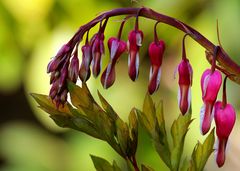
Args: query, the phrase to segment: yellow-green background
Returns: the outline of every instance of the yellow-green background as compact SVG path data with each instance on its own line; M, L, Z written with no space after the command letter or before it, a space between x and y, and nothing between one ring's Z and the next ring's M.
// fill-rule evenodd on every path
M240 0L140 0L136 3L128 0L0 0L0 7L0 124L0 155L1 171L90 171L94 170L89 154L103 157L109 161L116 160L121 167L125 169L124 162L106 143L75 131L57 128L47 114L39 110L29 95L30 92L48 94L49 87L49 77L46 73L46 67L49 60L65 42L69 40L79 27L95 17L100 12L120 7L143 6L149 7L159 12L176 18L192 26L217 45L216 18L219 22L220 34L223 47L236 62L240 64ZM154 22L140 18L140 28L144 33L144 40L140 56L140 72L139 79L135 82L130 81L127 74L127 55L123 55L117 66L117 78L115 84L107 90L102 89L99 79L92 78L87 82L95 97L98 88L123 119L127 119L128 112L134 107L141 108L147 88L149 69L149 61L147 53L148 44L153 40L153 28ZM165 116L168 128L179 112L177 105L177 80L174 80L174 71L181 57L181 41L183 33L167 25L159 24L158 29L159 38L164 39L166 43L166 51L163 59L161 84L158 92L153 95L154 100L163 99ZM201 136L199 129L199 113L201 105L200 79L202 72L210 65L206 62L204 49L188 37L186 43L187 54L194 70L192 93L193 118L196 118L191 125L186 140L185 148L186 154L190 155L192 149L198 140L203 141L205 137ZM137 155L138 162L151 166L158 171L168 170L161 161L151 144L151 140L140 127L139 144ZM240 170L240 158L239 125L237 121L229 141L226 164L219 170ZM228 101L234 105L238 114L240 107L240 86L229 81L227 88ZM111 36L116 36L120 18L114 18L109 21L106 31L106 40ZM122 38L126 40L128 32L133 28L134 20L129 20L124 29ZM214 155L212 155L205 170L211 171L217 169L214 160ZM103 63L104 68L109 58L107 48ZM27 99L24 104L18 97L21 93L23 98ZM11 100L6 105L6 98ZM25 119L27 115L31 119ZM221 92L218 98L221 99ZM30 110L21 110L25 108Z

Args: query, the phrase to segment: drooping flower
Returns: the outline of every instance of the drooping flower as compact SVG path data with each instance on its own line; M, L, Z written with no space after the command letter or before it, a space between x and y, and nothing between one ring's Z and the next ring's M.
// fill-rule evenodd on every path
M150 94L153 94L158 88L160 83L161 73L161 69L163 54L165 49L165 45L164 41L160 40L156 41L158 42L155 41L151 43L148 50L151 64L150 70L149 81L148 90Z
M191 104L191 94L192 76L192 72L193 74L192 68L190 64L188 59L183 59L178 66L179 81L178 82L179 86L178 95L178 103L180 110L183 115L188 112Z
M129 53L128 60L128 72L131 79L131 80L135 81L137 79L139 71L139 49L142 45L143 36L143 32L141 30L135 29L130 32L128 36L128 49Z
M212 71L211 69L206 69L208 70L205 70L201 78L201 82L202 98L204 104L201 109L200 117L201 121L200 126L201 124L201 130L202 134L206 134L209 130L211 126L211 122L213 117L213 112L212 114L213 107L215 102L220 88L222 83L222 77L220 72L216 70Z
M104 88L108 88L114 83L115 79L115 67L116 63L120 56L126 49L127 46L125 42L116 38L113 37L108 40L108 46L110 54L110 61L108 65L104 71L101 77L101 82Z
M224 104L223 102L217 101L214 106L214 118L216 126L216 131L218 139L218 146L216 150L217 150L216 160L218 167L224 166L223 165L225 161L225 155L226 147L228 140L228 138L232 130L235 123L236 118L236 114L234 109L232 105L230 104Z
M188 34L185 34L182 41L182 60L180 63L177 68L179 76L178 85L179 83L178 96L178 102L179 108L181 112L183 115L189 111L191 103L191 93L192 79L193 71L188 59L186 56L185 43L185 39Z

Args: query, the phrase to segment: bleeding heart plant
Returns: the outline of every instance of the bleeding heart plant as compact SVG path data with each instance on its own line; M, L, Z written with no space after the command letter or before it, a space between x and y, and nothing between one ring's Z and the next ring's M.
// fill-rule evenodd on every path
M206 134L210 129L213 116L216 124L216 132L219 144L218 145L216 162L220 168L224 163L226 155L225 150L228 139L234 125L236 116L233 106L226 103L226 78L224 84L223 102L216 101L219 90L221 86L222 80L221 72L225 74L233 81L240 84L240 68L227 54L222 47L216 46L194 29L180 21L176 19L156 12L148 8L120 8L105 12L98 16L88 23L80 27L74 36L61 48L53 59L49 63L47 67L47 73L51 73L50 80L51 87L49 95L32 94L42 110L46 111L58 126L70 128L83 132L91 136L107 142L126 162L130 170L140 171L139 164L136 159L136 153L138 145L138 125L141 124L149 134L152 140L156 150L162 160L171 171L182 171L186 170L197 171L203 170L206 163L213 150L214 139L214 128L202 144L198 142L193 150L191 157L182 161L185 137L192 121L191 116L191 89L193 77L193 69L186 55L185 43L185 39L187 35L197 41L200 45L206 49L207 58L212 65L211 69L205 70L201 78L201 82L203 106L201 112L201 133ZM103 87L107 89L114 84L117 74L115 70L117 62L124 53L128 52L128 73L131 80L136 81L139 74L141 56L139 52L141 46L145 46L143 39L143 32L139 27L139 16L157 21L154 27L154 39L150 44L148 50L150 65L150 70L148 87L148 91L144 101L142 110L134 108L130 111L128 123L124 122L98 91L98 94L101 102L100 106L95 100L89 91L86 83L92 74L96 78L101 74L102 64L102 57L104 53L104 32L109 18L121 15L127 15L121 24L117 37L111 37L108 39L109 61L101 76L101 82ZM177 69L179 77L178 82L179 86L178 97L178 103L181 113L171 126L171 134L168 133L163 114L163 105L162 100L158 106L155 105L150 95L157 91L159 88L164 55L166 47L164 40L158 38L156 25L160 22L170 25L186 33L183 38L182 45L182 57ZM95 156L91 156L97 170L116 171L121 171L114 160L112 165L103 159ZM122 30L126 21L133 17L136 19L134 29L129 33L127 43L121 39ZM82 61L79 65L78 52L78 47L86 33L86 39L85 43L82 47ZM99 23L99 31L93 35L90 41L88 39L91 29ZM153 169L142 164L141 167L142 171L153 171ZM78 77L83 82L81 87L76 85ZM71 104L66 100L69 93Z

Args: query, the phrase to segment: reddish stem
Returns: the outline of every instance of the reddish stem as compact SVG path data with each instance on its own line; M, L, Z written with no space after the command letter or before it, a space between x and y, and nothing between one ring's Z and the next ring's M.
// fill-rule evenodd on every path
M89 39L88 41L89 33L89 29L87 32L85 43L85 45L89 44Z
M135 30L138 30L139 26L139 21L138 23L139 19L139 16L142 9L143 8L139 8L136 15L136 19L135 26Z
M216 46L214 50L214 52L212 62L211 72L212 74L215 70L216 66L216 60L218 52L220 48L219 46Z
M135 171L140 171L140 169L138 167L137 162L135 156L134 157L133 155L132 160L130 160L133 166Z
M185 46L185 40L186 36L190 35L187 33L186 33L183 38L182 41L182 59L186 61L187 60Z
M130 16L128 17L126 17L122 22L120 26L120 28L118 34L118 38L120 41L121 37L123 28L126 21Z
M225 108L227 103L226 89L226 83L228 76L225 76L224 82L223 85L223 89L222 102L222 107Z
M172 26L184 32L189 34L190 38L191 37L203 47L205 48L208 53L209 54L213 54L216 46L210 41L204 37L204 36L194 29L186 24L176 19L156 12L151 9L147 8L143 7L145 8L120 8L111 10L103 13L88 23L80 27L79 29L73 37L69 42L70 45L74 46L77 42L81 41L83 36L85 32L103 20L110 17L122 15L132 15L137 14L140 16L158 21ZM232 60L229 56L223 49L224 48L220 48L218 54L217 53L216 59L219 63L220 70L225 73L228 73L232 75L229 78L239 84L240 84L240 66ZM208 58L209 62L212 59Z
M157 33L157 26L159 22L160 24L160 21L158 21L155 23L154 30L154 40L156 44L159 44L159 41Z

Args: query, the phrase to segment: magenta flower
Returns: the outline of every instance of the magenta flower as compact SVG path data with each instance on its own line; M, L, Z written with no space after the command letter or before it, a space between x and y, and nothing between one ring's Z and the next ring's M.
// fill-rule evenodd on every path
M229 136L232 130L235 123L236 118L236 114L234 109L232 105L230 104L228 104L224 105L224 103L219 101L217 101L214 106L214 116L216 127L216 131L218 139L218 143L216 160L218 167L224 166L223 165L225 161L225 152L228 139Z
M192 77L193 73L192 68L190 64L188 58L187 60L186 58L182 60L178 66L179 79L178 84L179 84L178 97L178 103L180 110L183 115L188 112L191 104L191 93Z
M141 30L135 29L130 32L128 36L128 49L129 53L128 62L128 68L129 66L128 72L130 77L134 82L137 79L139 71L139 49L142 45L143 36L143 32Z
M86 82L89 78L91 73L90 69L90 65L92 60L91 49L91 47L88 42L83 46L82 45L81 51L82 49L82 61L79 72L79 76L82 82Z
M104 34L100 32L97 32L99 33L95 34L91 40L91 45L92 59L93 57L92 62L92 72L95 78L96 77L100 74L101 68L102 57L104 53L104 42L103 44L104 38Z
M149 80L148 90L150 94L152 94L158 89L160 82L161 73L161 69L163 54L165 49L165 45L164 41L160 40L159 41L155 41L151 43L148 50L151 64Z
M116 38L113 37L108 40L108 46L110 54L110 61L108 65L104 71L101 77L101 82L104 88L108 88L109 87L114 83L115 79L115 66L117 61L122 53L125 51L127 46L125 42Z
M211 69L206 69L208 70L205 70L201 78L201 82L202 98L204 104L201 109L200 117L201 121L201 128L202 134L206 134L209 130L211 126L211 123L213 116L212 112L213 108L215 102L220 88L222 83L222 77L220 72L216 70L212 71Z

